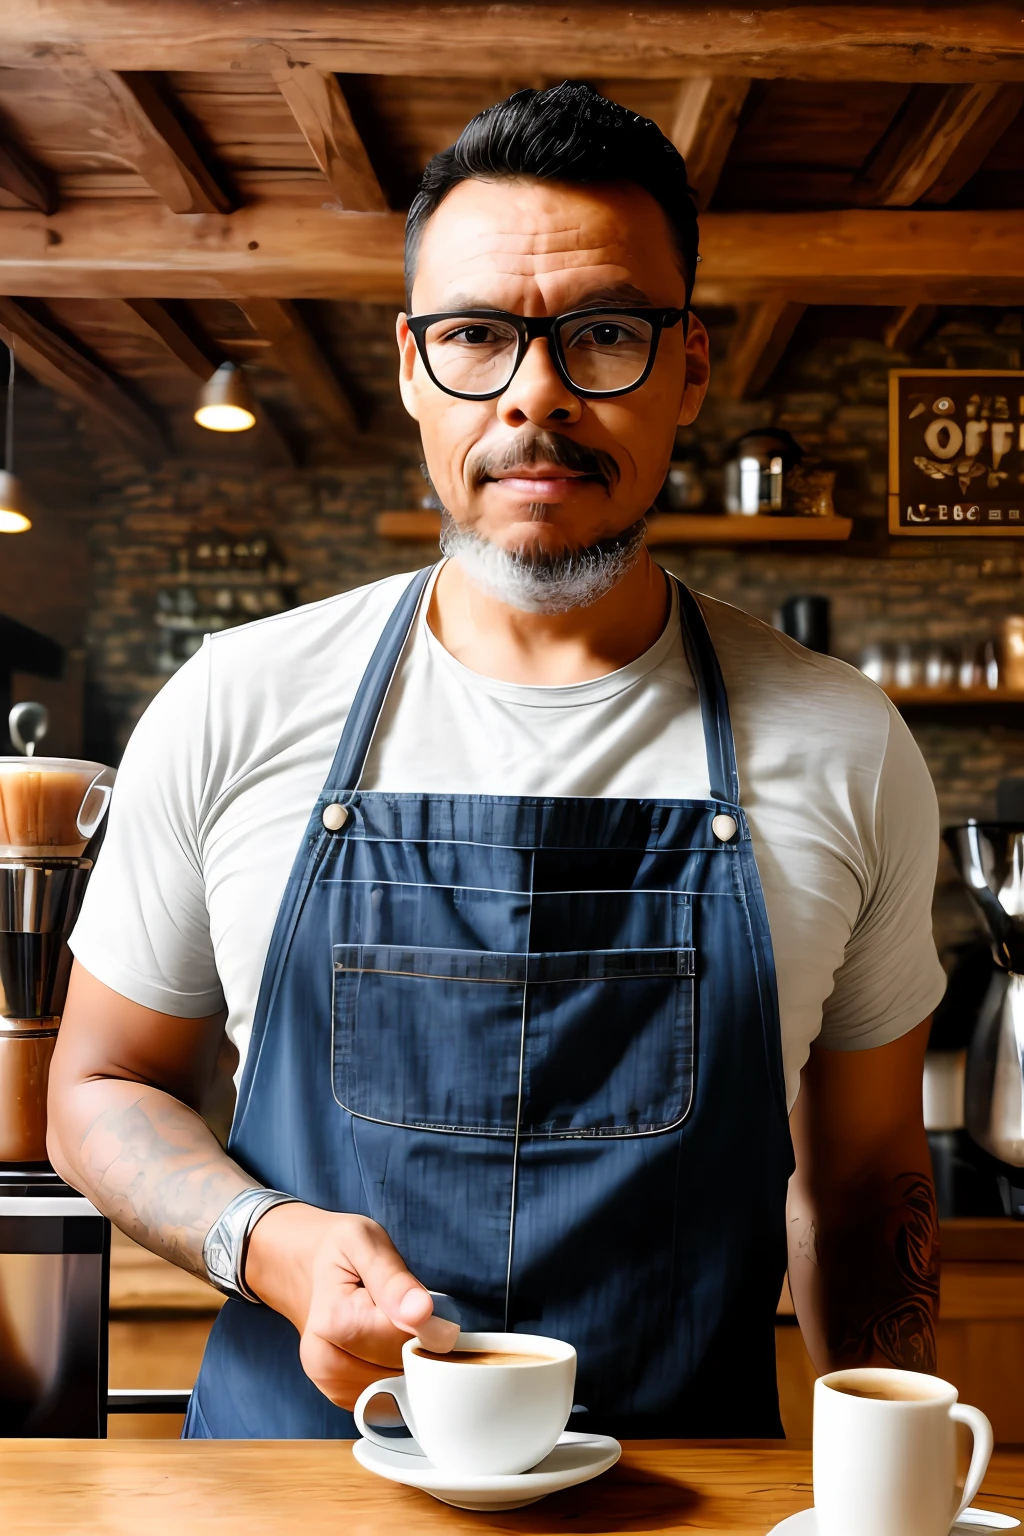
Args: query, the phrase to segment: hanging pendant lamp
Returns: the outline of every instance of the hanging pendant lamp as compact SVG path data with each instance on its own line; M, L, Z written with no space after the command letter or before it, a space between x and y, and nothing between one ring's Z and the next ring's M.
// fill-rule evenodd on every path
M4 469L0 471L0 533L14 534L28 531L33 525L27 511L24 492L13 470L14 389L15 367L13 336L10 346L10 364L6 406L6 420Z
M231 362L222 363L200 390L193 419L206 429L219 432L235 432L246 431L254 426L256 419L254 402L241 369Z

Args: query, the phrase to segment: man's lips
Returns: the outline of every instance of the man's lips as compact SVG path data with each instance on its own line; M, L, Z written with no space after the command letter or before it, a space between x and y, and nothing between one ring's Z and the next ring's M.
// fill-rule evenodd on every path
M554 500L565 495L573 484L603 484L603 478L596 474L589 474L559 466L528 465L501 471L486 479L513 493L535 500Z

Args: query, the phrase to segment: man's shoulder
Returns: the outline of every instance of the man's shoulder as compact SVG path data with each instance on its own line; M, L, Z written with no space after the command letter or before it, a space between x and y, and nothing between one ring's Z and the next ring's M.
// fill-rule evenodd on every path
M884 747L896 712L882 691L856 668L835 657L812 652L767 623L726 602L699 593L699 601L722 669L733 717L746 714L760 719L769 714L774 721L833 744L857 741L864 747Z

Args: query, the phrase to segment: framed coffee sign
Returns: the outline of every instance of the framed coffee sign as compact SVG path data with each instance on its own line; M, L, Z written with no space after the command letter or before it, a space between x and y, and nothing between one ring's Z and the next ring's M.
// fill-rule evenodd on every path
M895 535L1020 537L1024 532L1024 371L909 370L889 371L889 531Z

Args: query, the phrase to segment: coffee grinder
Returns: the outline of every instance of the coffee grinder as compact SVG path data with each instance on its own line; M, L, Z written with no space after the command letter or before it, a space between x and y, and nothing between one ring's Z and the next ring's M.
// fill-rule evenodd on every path
M971 822L945 830L944 837L976 908L986 924L997 969L993 975L979 1013L967 1055L965 1094L965 1125L973 1140L996 1161L997 1182L1006 1214L1024 1220L1024 824Z
M49 1068L67 992L72 959L67 940L77 918L110 797L114 772L96 763L35 756L35 746L46 730L46 711L23 703L10 712L11 740L25 755L0 758L0 1436L100 1436L106 1434L109 1223L92 1205L59 1178L46 1159L46 1096Z

